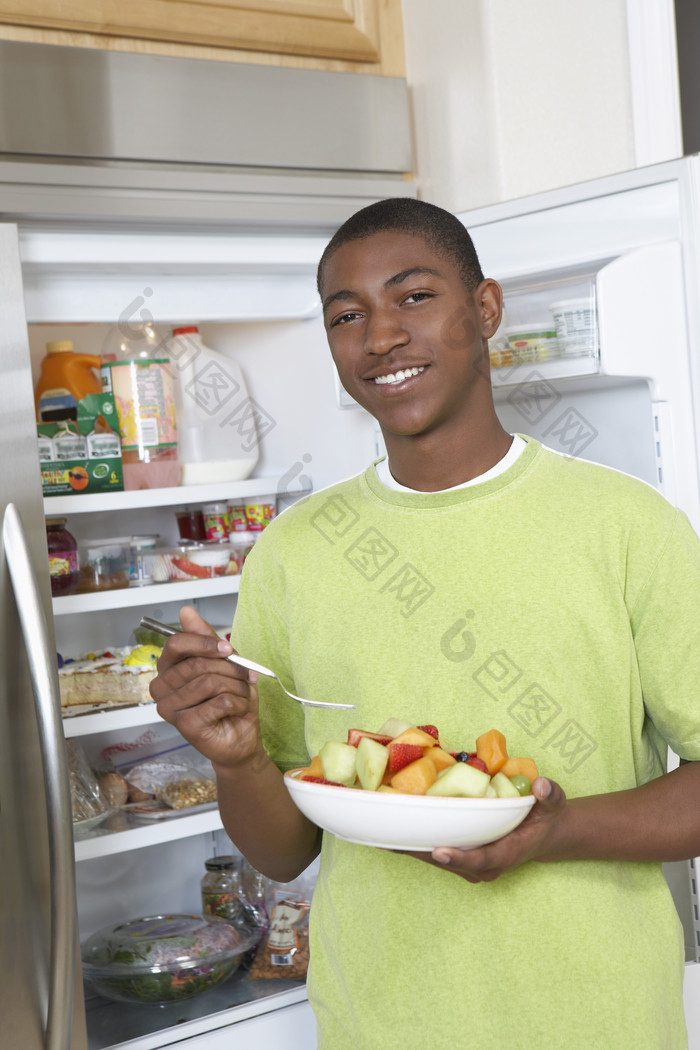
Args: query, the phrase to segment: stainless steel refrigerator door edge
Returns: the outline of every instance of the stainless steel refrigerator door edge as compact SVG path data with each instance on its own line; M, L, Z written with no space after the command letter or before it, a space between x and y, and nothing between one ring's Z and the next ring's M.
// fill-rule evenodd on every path
M50 968L45 1049L50 1050L66 1050L70 1047L76 966L75 953L76 934L75 889L71 802L67 761L60 714L60 698L54 655L50 646L46 622L21 515L15 505L10 502L5 509L2 532L4 552L12 583L30 670L39 734L48 819L51 887Z

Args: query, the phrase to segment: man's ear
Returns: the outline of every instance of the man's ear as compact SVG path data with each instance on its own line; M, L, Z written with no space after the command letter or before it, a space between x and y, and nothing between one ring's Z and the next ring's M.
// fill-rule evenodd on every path
M501 286L494 279L486 278L477 287L474 292L474 299L480 313L482 327L481 334L483 338L490 339L496 332L501 322L503 309L503 295Z

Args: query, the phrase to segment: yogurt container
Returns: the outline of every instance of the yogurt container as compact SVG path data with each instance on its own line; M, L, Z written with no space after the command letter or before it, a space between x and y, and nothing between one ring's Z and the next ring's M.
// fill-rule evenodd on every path
M505 327L505 334L511 351L514 364L525 363L547 360L558 355L559 349L556 330L551 320L541 322L531 322Z
M595 337L596 325L594 300L589 296L563 300L551 304L549 308L552 314L561 353L564 356L594 355L595 349Z

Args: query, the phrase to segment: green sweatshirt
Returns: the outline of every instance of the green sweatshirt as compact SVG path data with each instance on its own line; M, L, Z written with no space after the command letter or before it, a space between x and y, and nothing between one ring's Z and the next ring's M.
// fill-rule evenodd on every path
M510 755L528 755L572 797L636 787L664 773L667 742L682 758L700 760L700 544L685 517L645 483L609 469L558 455L531 439L515 464L493 480L447 493L396 493L380 483L375 468L296 503L268 527L249 558L242 579L232 642L241 653L279 670L286 685L301 695L357 704L352 713L303 708L286 699L274 682L259 680L265 746L281 770L304 764L329 739L345 740L350 727L377 730L388 717L437 725L442 737L456 748L472 749L477 735L494 727L505 733ZM525 864L492 882L475 885L411 857L349 844L326 833L312 909L309 997L318 1018L320 1050L424 1050L471 1044L481 1050L678 1049L687 1046L682 1008L683 947L680 925L659 864L591 861Z

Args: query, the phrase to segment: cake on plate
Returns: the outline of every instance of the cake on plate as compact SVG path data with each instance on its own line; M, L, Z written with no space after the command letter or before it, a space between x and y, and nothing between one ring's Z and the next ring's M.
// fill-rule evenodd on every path
M144 645L133 647L114 648L88 654L77 660L66 661L59 669L59 683L62 709L86 705L105 706L140 704L152 702L149 690L149 684L156 674L156 663L161 650L158 646Z

